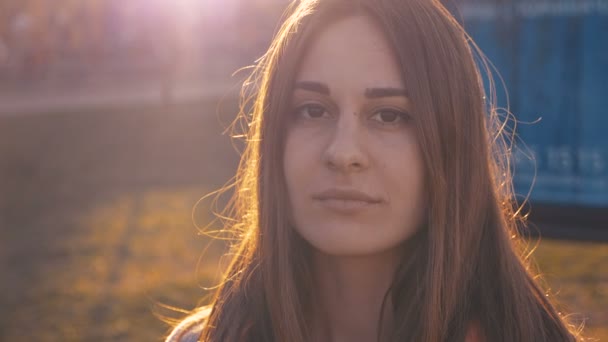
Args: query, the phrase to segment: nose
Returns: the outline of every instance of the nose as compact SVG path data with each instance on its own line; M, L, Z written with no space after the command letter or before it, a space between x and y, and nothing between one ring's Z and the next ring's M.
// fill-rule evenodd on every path
M344 173L358 172L369 167L369 158L365 150L363 126L362 128L356 113L355 114L340 115L339 119L333 129L331 138L323 154L323 159L326 166L331 169Z

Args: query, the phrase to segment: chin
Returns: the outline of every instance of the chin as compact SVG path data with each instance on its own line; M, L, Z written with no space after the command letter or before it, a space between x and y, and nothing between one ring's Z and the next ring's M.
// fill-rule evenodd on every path
M383 236L377 232L377 228L367 227L349 227L345 229L343 224L341 227L326 226L317 226L317 229L297 229L298 235L315 250L324 254L336 256L370 256L384 253L397 247L402 243L404 239L389 235Z

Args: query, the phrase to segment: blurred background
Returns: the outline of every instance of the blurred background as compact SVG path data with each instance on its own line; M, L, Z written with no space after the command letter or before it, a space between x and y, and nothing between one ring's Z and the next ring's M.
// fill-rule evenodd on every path
M0 0L0 341L36 340L41 341L160 341L170 327L158 317L182 317L166 305L188 310L205 301L203 288L218 282L218 262L226 246L199 233L195 224L214 228L211 199L197 200L229 181L237 168L238 152L225 130L238 111L238 90L247 71L230 76L239 68L252 64L265 51L288 0ZM608 117L604 109L608 107L608 0L494 1L455 0L445 2L493 63L508 91L509 109L518 122L513 164L518 199L531 214L530 246L538 245L533 254L546 287L564 312L572 313L575 322L585 322L589 335L608 341ZM507 96L498 79L498 103L506 108Z

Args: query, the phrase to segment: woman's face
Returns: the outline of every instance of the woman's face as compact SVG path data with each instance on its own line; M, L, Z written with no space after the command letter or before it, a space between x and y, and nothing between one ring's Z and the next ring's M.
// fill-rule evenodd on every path
M383 33L367 18L358 16L346 18L331 24L312 41L304 56L297 74L291 111L284 115L290 115L283 165L291 208L291 218L297 232L315 248L324 253L338 255L368 255L392 250L414 234L422 222L425 203L423 167L413 121L415 117L401 78L401 70Z

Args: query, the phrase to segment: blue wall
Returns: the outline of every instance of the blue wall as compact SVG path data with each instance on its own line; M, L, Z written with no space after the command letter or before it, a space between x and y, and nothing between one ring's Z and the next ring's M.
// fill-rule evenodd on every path
M494 65L505 82L509 97L510 110L518 120L516 132L520 135L514 151L514 180L517 194L525 197L535 179L530 199L535 202L577 205L592 207L608 207L608 0L553 0L479 1L455 0L450 7L457 18L463 22L466 30ZM496 76L499 95L499 105L504 107L508 101ZM533 154L535 161L531 160L526 154Z

